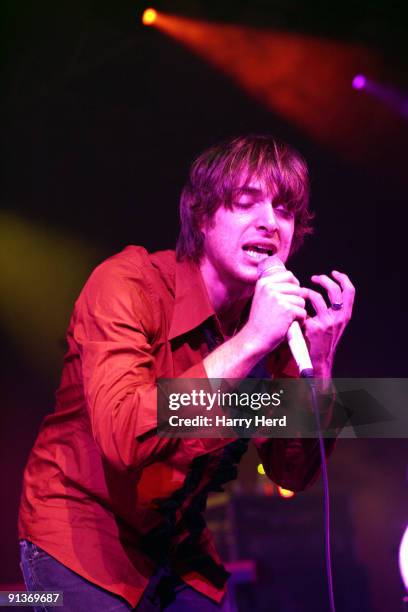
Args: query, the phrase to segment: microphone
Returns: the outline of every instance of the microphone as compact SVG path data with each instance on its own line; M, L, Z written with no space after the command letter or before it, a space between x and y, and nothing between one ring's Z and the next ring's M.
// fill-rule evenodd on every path
M313 377L313 367L305 340L298 322L294 321L290 326L287 333L287 340L293 357L299 369L300 375L302 377L309 378ZM281 259L277 255L273 255L266 258L259 263L258 268L259 278L270 276L275 269L283 270L287 270Z

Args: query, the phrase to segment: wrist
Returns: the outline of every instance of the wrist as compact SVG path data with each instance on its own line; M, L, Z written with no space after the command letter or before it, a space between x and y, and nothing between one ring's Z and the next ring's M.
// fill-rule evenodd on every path
M258 362L266 353L254 340L252 335L243 329L218 347L203 359L203 364L208 378L245 378L248 374Z
M251 333L251 331L244 326L236 335L233 339L237 345L237 350L239 350L242 357L254 362L255 364L261 359L270 351L264 347L262 345L256 338L255 334Z

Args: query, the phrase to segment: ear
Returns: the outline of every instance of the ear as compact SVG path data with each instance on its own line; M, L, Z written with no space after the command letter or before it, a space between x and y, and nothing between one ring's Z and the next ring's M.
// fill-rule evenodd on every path
M199 228L204 237L207 235L208 231L214 227L215 223L215 212L210 218L206 215L201 223L200 228Z
M208 230L210 226L210 223L207 217L205 217L201 223L199 228L201 233L205 239Z

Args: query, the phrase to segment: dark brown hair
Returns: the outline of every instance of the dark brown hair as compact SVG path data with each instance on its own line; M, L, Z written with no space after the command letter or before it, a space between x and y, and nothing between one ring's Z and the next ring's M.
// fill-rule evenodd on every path
M313 232L310 224L313 216L308 208L309 198L309 182L307 165L303 158L295 149L267 135L249 135L235 138L210 148L202 153L192 164L188 180L181 194L180 207L181 228L176 248L177 260L188 259L199 261L203 255L204 237L200 229L204 223L210 222L220 205L230 208L239 189L243 187L242 180L246 185L254 176L264 182L273 200L285 205L295 214L295 227L291 250L292 253L300 247L306 234Z

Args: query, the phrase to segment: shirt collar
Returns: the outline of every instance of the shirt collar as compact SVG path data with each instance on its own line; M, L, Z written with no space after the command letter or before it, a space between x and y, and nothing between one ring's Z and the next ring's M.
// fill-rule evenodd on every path
M199 267L195 262L187 261L176 261L175 280L175 302L173 316L169 333L169 341L181 335L194 329L210 317L215 315L214 309L210 301Z

